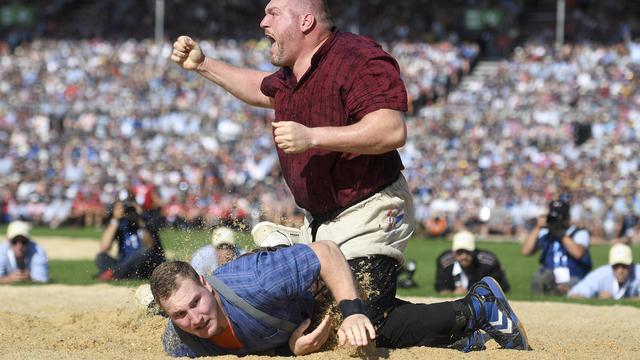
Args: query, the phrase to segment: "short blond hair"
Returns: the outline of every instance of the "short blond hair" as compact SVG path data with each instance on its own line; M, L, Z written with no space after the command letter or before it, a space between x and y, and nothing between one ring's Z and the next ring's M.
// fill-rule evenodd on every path
M330 12L328 2L327 0L301 0L301 3L305 9L311 12L315 17L318 23L320 23L329 28L333 27L333 21Z

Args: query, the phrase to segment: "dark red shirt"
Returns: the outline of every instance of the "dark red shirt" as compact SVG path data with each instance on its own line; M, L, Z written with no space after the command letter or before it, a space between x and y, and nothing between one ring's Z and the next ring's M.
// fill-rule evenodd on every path
M380 109L407 110L407 96L404 84L400 77L399 67L396 61L371 39L350 33L334 31L312 58L309 70L297 82L290 68L283 68L263 80L261 89L264 94L275 99L275 121L294 121L309 127L331 126L336 127L349 125L357 122L369 113ZM299 154L287 154L277 149L284 178L291 190L297 204L313 214L320 214L344 208L370 196L389 185L397 179L403 166L397 151L376 155L364 155L312 149Z

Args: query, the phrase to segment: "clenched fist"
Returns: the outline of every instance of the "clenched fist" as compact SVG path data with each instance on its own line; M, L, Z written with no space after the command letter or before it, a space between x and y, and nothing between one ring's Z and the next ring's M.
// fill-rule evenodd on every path
M170 59L175 62L186 70L196 70L200 64L204 63L205 56L198 44L194 40L187 36L181 36L173 43L173 51Z
M298 123L290 121L282 121L278 122L273 122L272 125L274 129L274 140L277 147L281 149L286 153L301 153L313 147L312 133L312 129Z

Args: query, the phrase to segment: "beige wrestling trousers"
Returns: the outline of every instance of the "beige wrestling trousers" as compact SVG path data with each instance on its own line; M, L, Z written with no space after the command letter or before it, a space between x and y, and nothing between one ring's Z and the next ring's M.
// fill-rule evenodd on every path
M341 211L336 217L321 224L318 228L315 241L328 240L336 242L340 247L347 260L376 255L382 255L389 256L398 260L400 264L404 261L403 253L410 238L415 232L415 222L413 200L404 176L400 174L399 178L392 184L372 196ZM312 242L311 231L312 214L305 212L304 224L301 229L301 240L305 243Z

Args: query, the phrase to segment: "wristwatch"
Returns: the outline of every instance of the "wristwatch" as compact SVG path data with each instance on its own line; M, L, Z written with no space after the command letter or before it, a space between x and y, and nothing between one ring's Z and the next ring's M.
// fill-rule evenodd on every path
M339 306L341 312L344 319L351 315L358 314L365 314L364 303L358 298L351 300L344 300L340 301Z

